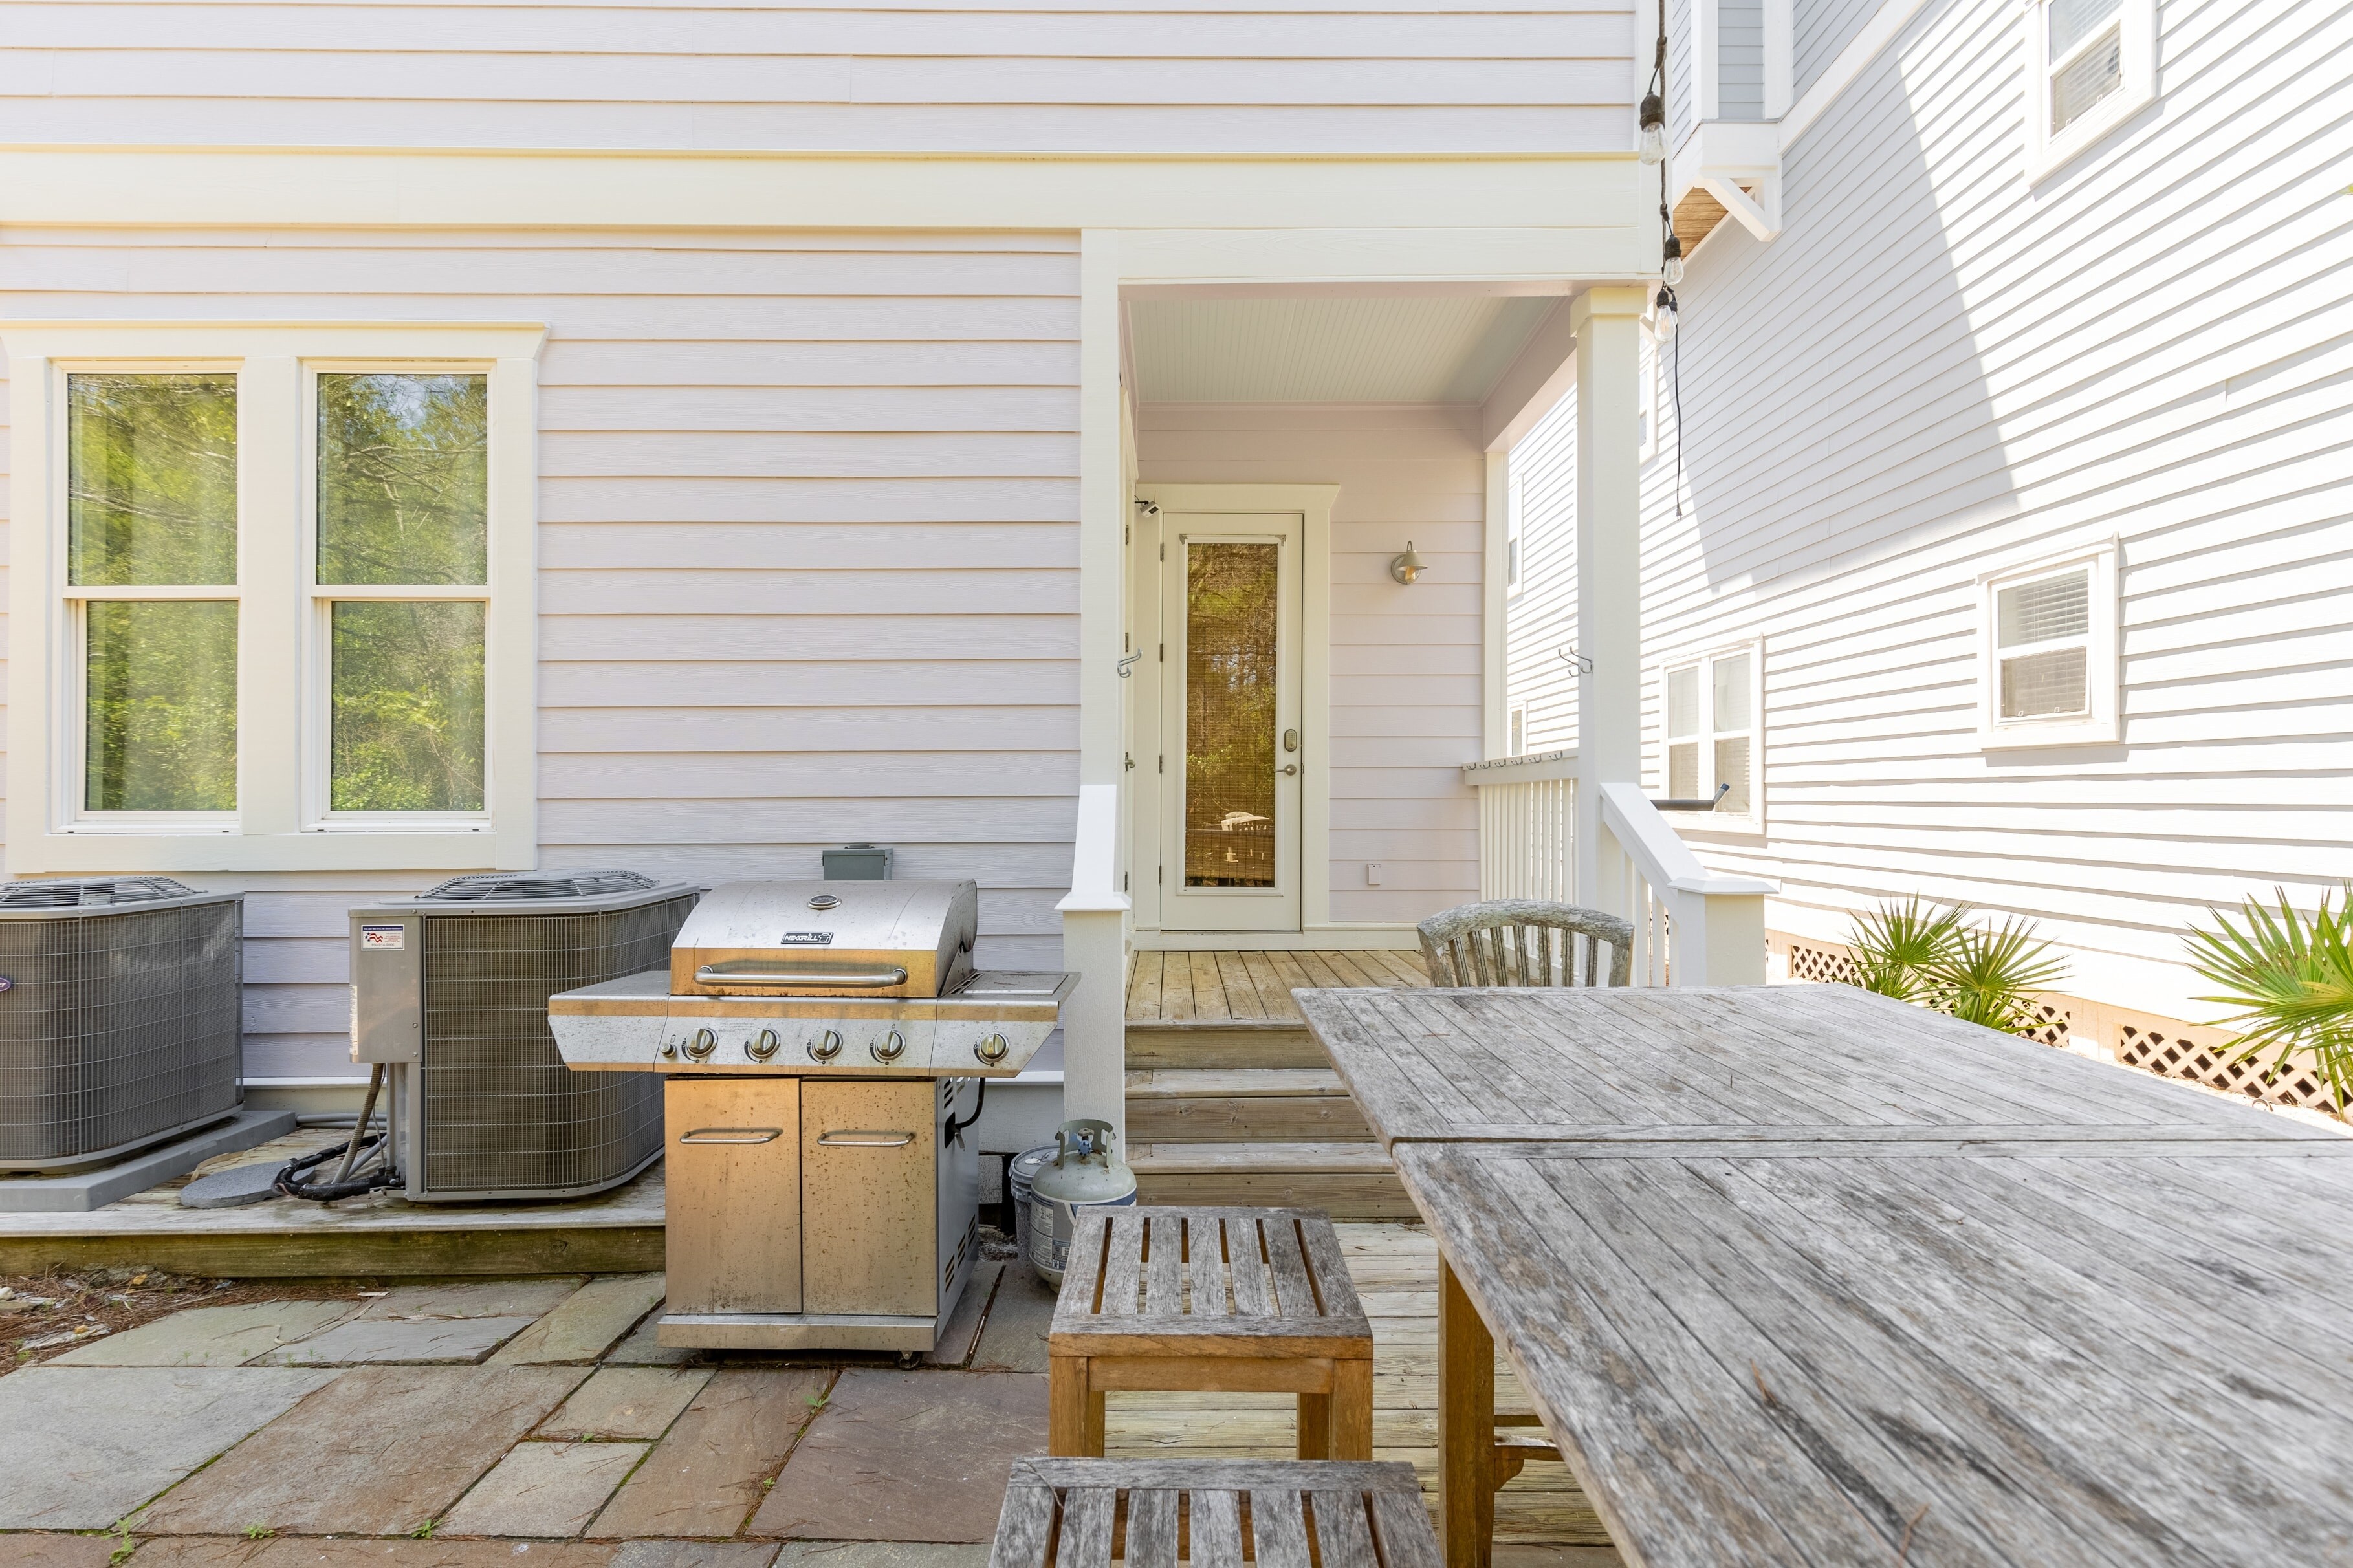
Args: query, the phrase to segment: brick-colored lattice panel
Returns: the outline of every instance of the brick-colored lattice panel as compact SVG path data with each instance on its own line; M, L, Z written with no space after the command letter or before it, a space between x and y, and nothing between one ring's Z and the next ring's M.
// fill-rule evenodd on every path
M1852 958L1833 949L1793 942L1788 944L1789 976L1794 980L1853 984L1860 984L1861 972Z
M2232 1061L2229 1051L2143 1026L2119 1023L2116 1031L2118 1061L2166 1077L2185 1079L2270 1103L2334 1112L2335 1101L2319 1074L2308 1064L2293 1060L2276 1079L2267 1081L2263 1071L2273 1054Z

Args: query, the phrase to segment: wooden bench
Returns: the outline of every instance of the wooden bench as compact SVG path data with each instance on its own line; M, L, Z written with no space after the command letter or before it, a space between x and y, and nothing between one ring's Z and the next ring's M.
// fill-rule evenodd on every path
M1103 1454L1104 1394L1109 1391L1289 1392L1298 1394L1297 1453L1300 1458L1369 1460L1372 1450L1372 1339L1327 1215L1301 1208L1134 1207L1081 1210L1050 1334L1050 1448L1058 1457Z
M1438 1546L1412 1467L1403 1462L1180 1460L1024 1458L1013 1464L988 1568L1108 1568L1116 1557L1134 1568L1244 1568L1246 1558L1269 1568L1440 1568Z

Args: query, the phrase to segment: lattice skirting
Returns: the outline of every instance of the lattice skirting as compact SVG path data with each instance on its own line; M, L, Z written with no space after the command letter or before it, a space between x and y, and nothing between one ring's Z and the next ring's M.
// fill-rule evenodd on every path
M2333 1096L2312 1064L2293 1058L2276 1079L2266 1080L2265 1070L2274 1055L2267 1051L2258 1058L2232 1060L2230 1052L2189 1037L2178 1027L2171 1029L2127 1022L2116 1026L2115 1046L2118 1061L2166 1077L2189 1080L2269 1103L2331 1112L2336 1110Z

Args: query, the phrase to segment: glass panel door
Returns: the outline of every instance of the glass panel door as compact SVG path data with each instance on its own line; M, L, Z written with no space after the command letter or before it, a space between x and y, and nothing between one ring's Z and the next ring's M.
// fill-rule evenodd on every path
M1296 669L1298 518L1192 516L1169 519L1165 626L1173 634L1165 666L1173 687L1163 707L1172 728L1163 763L1173 840L1163 868L1166 930L1298 930L1298 809L1303 772Z

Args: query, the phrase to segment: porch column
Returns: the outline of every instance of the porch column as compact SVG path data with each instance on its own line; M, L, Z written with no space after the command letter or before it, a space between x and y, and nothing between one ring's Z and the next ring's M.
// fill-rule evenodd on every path
M1118 876L1118 795L1124 786L1121 747L1122 538L1128 510L1122 462L1117 232L1090 229L1082 233L1080 258L1080 468L1078 737L1080 784L1071 891L1061 901L1064 967L1082 976L1062 1011L1065 1118L1093 1117L1112 1123L1124 1152L1124 1000L1126 927L1130 902Z
M1579 665L1575 868L1578 904L1628 915L1623 855L1602 826L1600 784L1641 781L1641 679L1638 377L1638 320L1647 301L1644 286L1591 287L1572 302L1570 322L1576 337L1576 554L1577 575L1577 652L1588 662Z

